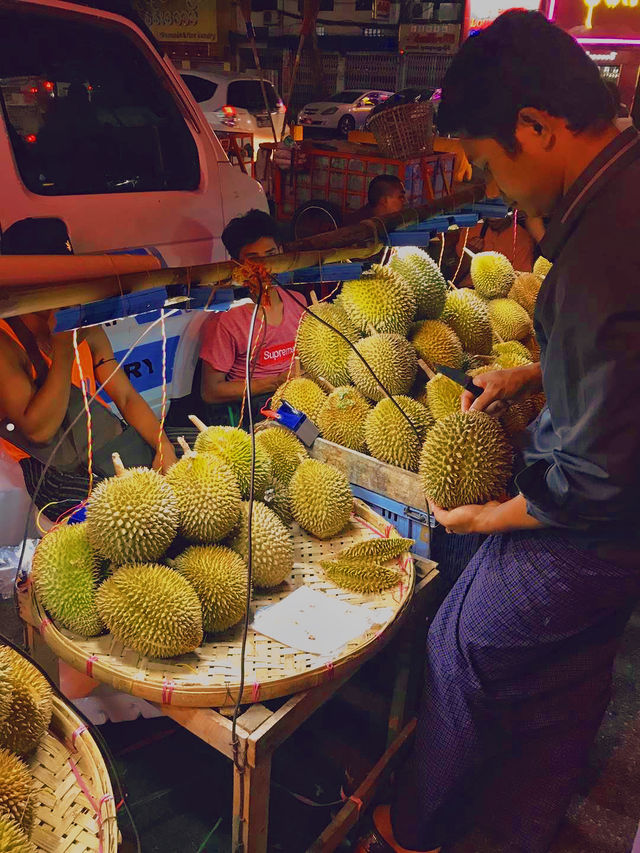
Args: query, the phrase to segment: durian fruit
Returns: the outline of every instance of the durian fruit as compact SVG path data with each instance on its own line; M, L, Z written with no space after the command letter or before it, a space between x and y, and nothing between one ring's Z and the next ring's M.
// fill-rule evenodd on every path
M415 349L405 338L397 334L383 333L364 338L356 345L357 350L373 371L390 395L407 393L411 387L417 371L417 361ZM348 363L351 377L359 391L371 400L380 400L385 394L371 372L355 352L351 352Z
M415 318L419 320L426 319L438 319L443 311L448 288L445 280L438 266L426 252L418 248L410 247L397 248L389 266L411 286L415 294L417 302Z
M0 749L0 815L11 817L20 827L27 834L31 832L34 814L34 788L33 779L27 765L16 755L7 749Z
M455 413L437 422L427 436L421 454L419 471L423 489L428 499L445 510L468 504L481 504L497 499L503 494L511 471L512 451L503 428L496 419L482 412Z
M351 349L348 343L335 332L309 314L304 314L299 326L295 345L303 367L313 379L323 378L333 385L343 385L349 382L347 362ZM320 303L309 307L310 312L334 327L354 343L361 337L349 319L341 304Z
M353 506L353 496L346 476L334 466L309 458L300 465L291 481L290 490L293 517L302 528L320 539L328 539L342 531L349 521Z
M523 343L528 350L530 354L531 360L534 362L540 362L540 347L534 333L533 333L522 341Z
M48 681L30 661L10 647L0 645L0 665L5 665L8 669L8 678L11 690L11 699L9 711L4 721L0 726L0 746L20 755L26 755L34 749L49 726L52 713L52 692Z
M10 667L9 662L0 658L0 727L10 711L11 704L12 690L10 678Z
M534 410L534 414L532 419L536 418L546 405L546 396L544 392L540 392L529 398Z
M491 321L493 329L503 341L516 340L522 340L532 333L533 328L531 319L523 307L513 300L505 298L491 299L488 304Z
M241 493L233 470L221 457L213 453L194 454L182 438L181 442L185 455L168 470L166 478L172 489L176 498L180 515L180 531L188 540L208 543L220 541L230 532L237 523L241 501Z
M159 658L168 658L192 652L202 643L203 635L201 606L194 589L184 576L166 566L155 564L130 564L120 568L99 587L97 597L97 604L100 615L115 639L142 655Z
M35 551L32 566L32 577L39 600L56 622L65 628L86 637L98 635L104 628L97 611L95 597L98 578L99 558L89 542L86 523L61 526L53 529L41 539Z
M307 450L302 443L290 429L275 425L267 427L256 432L256 445L260 446L268 455L271 463L271 475L284 483L288 483L300 462L308 456Z
M37 853L36 847L15 821L8 816L4 816L0 815L0 853Z
M438 420L443 418L450 414L461 411L461 398L464 389L457 383L442 374L438 374L427 382L426 390L429 409L434 419Z
M307 378L295 378L284 383L274 392L271 402L271 409L276 412L283 399L299 411L304 413L309 419L316 423L319 412L327 396L324 390L312 380Z
M462 365L462 346L460 340L454 331L444 322L437 320L426 320L417 325L411 334L410 339L420 358L432 365L439 364L459 369Z
M405 336L410 324L415 317L417 302L413 288L388 266L383 267L374 263L370 273L366 273L358 280L347 281L343 284L340 297L340 303L344 308L356 329L363 334L369 333L371 326L377 333L393 333Z
M247 567L241 556L229 548L219 545L192 546L172 561L171 565L188 580L199 598L202 609L202 621L204 631L212 633L224 631L239 622L246 612L247 587Z
M526 365L531 363L531 356L528 350L523 344L518 341L505 341L505 342L493 344L492 353L495 359L495 363L499 368L504 369Z
M341 550L336 556L336 560L347 560L355 558L368 557L374 558L380 561L385 561L393 559L408 551L416 542L412 539L397 536L393 537L377 537L357 542Z
M507 296L514 282L515 272L511 263L503 254L491 251L477 253L471 261L470 270L471 279L475 289L480 296L490 300Z
M157 559L163 555L176 536L179 520L178 505L172 489L166 479L156 471L144 468L125 469L118 454L114 454L114 467L117 475L99 483L89 498L86 511L86 520L89 540L94 549L102 556L116 564Z
M292 539L289 531L275 513L262 502L254 501L252 515L252 580L255 587L265 588L276 587L286 579L293 569L294 556ZM242 505L239 525L226 542L227 546L238 553L246 562L249 553L248 544L248 501ZM309 460L305 460L302 465L306 464Z
M509 292L508 297L519 303L527 312L532 319L533 319L536 302L541 283L541 279L536 275L532 273L520 273L516 278Z
M469 288L461 288L456 290L449 291L441 319L451 327L458 337L464 349L473 354L486 355L490 353L492 340L492 330L487 303Z
M398 571L385 566L369 557L356 557L332 561L321 561L321 565L329 579L339 587L358 593L380 593L396 585L400 579Z
M545 258L541 256L535 261L533 268L533 273L538 276L542 279L544 279L552 267L552 263Z
M394 400L413 424L413 428L391 399L387 398L381 400L367 417L365 423L365 435L370 454L382 461L413 471L417 471L421 446L429 429L433 426L434 420L429 410L420 403L406 396L398 395Z
M371 407L367 400L358 389L351 386L337 387L330 393L321 410L318 419L318 425L324 438L348 448L361 452L365 452L366 446L364 431L364 421Z
M507 435L511 436L525 429L535 416L535 406L530 398L519 402L512 403L500 417L500 421L506 431Z
M479 356L467 352L463 352L462 370L466 372L485 366L486 360Z
M263 497L263 501L279 518L286 526L290 525L293 519L291 507L291 501L289 491L289 484L275 478L271 478Z
M214 453L230 467L236 480L243 498L248 497L250 487L252 455L252 444L250 435L242 429L229 426L205 426L196 416L190 416L190 420L201 430L194 444L194 450L198 453ZM271 475L271 468L269 456L256 442L254 478L254 495L261 497Z

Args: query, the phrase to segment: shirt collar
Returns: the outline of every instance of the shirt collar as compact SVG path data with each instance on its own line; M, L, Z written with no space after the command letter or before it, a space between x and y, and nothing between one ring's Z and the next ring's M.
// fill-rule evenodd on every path
M557 257L569 234L589 203L611 179L640 155L640 133L632 126L621 133L601 151L571 186L554 211L548 224L545 236L540 244L541 253L547 259L553 262Z

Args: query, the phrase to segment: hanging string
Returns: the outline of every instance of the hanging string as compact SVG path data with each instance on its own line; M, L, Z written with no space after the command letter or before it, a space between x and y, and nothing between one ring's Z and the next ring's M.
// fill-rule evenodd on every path
M158 440L159 467L162 472L164 465L164 444L163 440L167 406L167 341L165 317L164 306L161 310L160 325L161 325L162 345L162 391L161 414L159 427Z
M513 213L513 247L512 262L515 267L516 252L517 240L517 236L518 222L517 224L518 211L516 208Z
M458 265L455 273L451 281L452 285L455 285L455 282L460 270L464 256L467 245L470 229L468 226L465 230L465 233L463 247L460 253L460 257Z
M438 264L438 267L441 271L444 256L445 248L445 231L441 235L441 247Z
M91 495L93 484L93 449L92 416L88 400L87 385L89 378L85 381L81 361L78 342L78 331L74 328L73 335L73 344L75 360L78 372L83 401L87 419L87 458L88 480L88 491L87 498Z

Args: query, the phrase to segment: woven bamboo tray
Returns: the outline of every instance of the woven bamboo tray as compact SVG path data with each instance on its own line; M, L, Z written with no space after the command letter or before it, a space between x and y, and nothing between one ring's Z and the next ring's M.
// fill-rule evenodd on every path
M52 721L38 748L27 762L35 782L35 819L31 840L41 853L87 853L92 850L101 853L116 853L118 845L118 833L115 804L109 776L102 756L93 738L80 719L61 699L54 695Z
M349 525L341 534L328 541L317 540L294 525L294 571L281 587L254 595L253 609L279 602L300 585L306 585L351 603L365 605L374 610L386 611L384 622L346 646L339 657L333 660L296 650L250 630L247 644L245 686L241 701L248 703L285 696L316 686L337 674L355 669L389 640L411 598L415 581L415 571L411 555L406 553L397 560L402 579L396 587L379 595L363 595L342 590L326 578L318 562L332 557L343 547L374 535L397 536L396 531L383 519L361 502L355 501L355 510ZM239 690L242 629L240 625L207 641L193 653L165 660L144 657L118 643L109 634L85 639L58 627L49 619L36 597L31 584L20 595L21 616L37 629L47 644L57 656L78 670L118 689L158 703L197 707L222 707L235 705Z

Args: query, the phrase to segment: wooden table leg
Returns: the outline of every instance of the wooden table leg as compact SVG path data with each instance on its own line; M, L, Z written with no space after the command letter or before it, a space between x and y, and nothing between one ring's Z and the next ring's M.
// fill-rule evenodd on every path
M271 766L271 755L264 755L256 768L246 764L242 773L234 765L233 800L233 828L232 849L234 853L266 853L267 847Z

